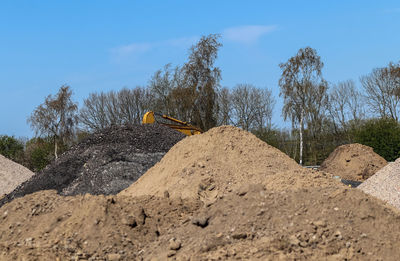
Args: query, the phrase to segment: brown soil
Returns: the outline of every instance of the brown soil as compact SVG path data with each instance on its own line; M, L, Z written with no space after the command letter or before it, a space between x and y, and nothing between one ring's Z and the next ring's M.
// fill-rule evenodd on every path
M136 182L119 194L132 196L149 195L163 196L166 192L172 197L190 198L195 199L199 198L205 201L213 200L247 183L268 183L270 177L280 184L282 179L276 180L273 175L284 172L301 173L305 170L284 153L262 141L250 133L231 126L222 126L211 130L206 133L189 137L176 144L161 160ZM283 184L288 184L288 180L284 180Z
M260 260L396 260L400 253L400 212L381 201L368 195L357 189L348 188L327 174L305 170L279 151L261 142L251 134L232 127L220 127L198 136L184 139L169 151L161 162L146 173L138 182L148 189L147 193L135 184L128 189L115 196L84 196L64 197L57 195L55 191L42 191L16 199L0 208L0 260L75 260L181 260L231 260L235 259ZM136 185L139 192L132 190Z
M34 173L28 169L23 166L8 159L1 155L0 156L0 199L6 194L10 193L12 191L19 185L30 178Z
M320 170L327 172L340 177L347 180L362 181L366 180L387 164L386 160L374 152L371 147L355 143L356 144L350 144L344 145L337 147L321 165Z

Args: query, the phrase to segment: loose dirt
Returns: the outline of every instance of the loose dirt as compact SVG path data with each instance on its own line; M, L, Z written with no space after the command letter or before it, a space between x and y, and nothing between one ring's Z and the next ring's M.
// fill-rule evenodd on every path
M23 166L8 159L2 155L0 155L0 198L5 194L9 193L15 189L19 185L30 178L34 173L28 169Z
M159 160L177 142L186 136L165 126L157 125L127 125L125 126L115 126L102 130L91 135L59 157L43 170L35 175L29 180L22 184L0 201L0 206L14 199L37 191L55 189L60 195L73 195L89 193L97 195L102 194L106 195L115 194L128 187Z
M205 201L212 201L230 191L237 189L247 183L267 184L278 189L286 187L297 188L306 186L319 186L318 179L313 177L310 182L298 178L301 174L310 173L301 167L292 159L277 149L265 143L249 132L230 126L222 126L211 130L206 133L189 137L175 145L160 162L153 167L135 183L120 194L132 196L151 195L162 196L166 194L175 197L198 199ZM283 176L274 175L278 173Z
M375 174L358 187L360 189L366 193L385 201L394 206L400 209L400 158L394 162L390 163L380 170Z
M340 177L345 180L362 181L366 180L387 164L386 160L374 152L372 148L367 146L355 143L357 144L350 144L344 145L337 147L321 165L319 169L323 171L327 172Z
M400 212L380 200L370 196L357 189L348 188L327 174L302 168L279 151L263 143L247 132L231 127L218 127L204 134L184 139L174 146L159 163L141 177L137 184L145 185L149 192L141 190L135 194L136 183L117 195L111 196L82 195L65 197L58 195L56 191L42 191L16 199L0 208L0 260L75 260L280 260L397 260L400 255Z

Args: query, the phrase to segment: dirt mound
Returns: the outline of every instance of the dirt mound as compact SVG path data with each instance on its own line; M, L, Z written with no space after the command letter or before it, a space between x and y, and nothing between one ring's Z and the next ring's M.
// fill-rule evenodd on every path
M136 198L120 196L84 196L64 197L57 195L55 191L41 191L15 200L0 209L0 260L167 260L167 256L177 260L228 260L236 259L259 260L396 260L400 254L398 244L400 237L400 213L383 204L377 199L370 197L359 190L346 188L338 183L339 187L331 186L291 190L273 191L262 185L248 185L230 192L210 205L204 205L201 201L169 198L145 197Z
M126 126L115 126L102 130L91 135L75 146L63 154L43 170L35 175L29 180L22 184L0 201L0 206L14 198L23 196L37 191L53 189L63 195L73 195L89 193L92 194L115 194L126 188L141 176L148 169L161 159L164 154L177 142L186 136L168 127L157 125L128 125Z
M236 193L231 193L211 206L198 209L187 222L163 235L150 244L146 245L142 254L145 260L150 260L153 256L157 260L164 260L168 254L182 260L210 260L354 260L397 260L400 253L398 246L398 240L400 236L400 213L355 189L326 187L284 191L278 192L271 191L260 185L250 185L247 189Z
M400 158L394 162L390 163L384 167L364 182L358 188L366 193L376 197L400 209Z
M367 179L376 173L376 172L387 164L386 160L374 152L371 147L355 143L356 144L350 144L344 145L337 147L321 165L319 169L340 177L346 180L363 181Z
M165 155L163 159L127 189L121 192L121 194L133 196L148 195L162 196L166 193L173 197L192 198L200 198L205 201L212 201L230 191L234 190L247 183L267 183L271 179L275 180L275 185L286 185L290 182L284 178L272 177L278 173L290 172L292 179L291 187L296 187L296 174L305 172L310 173L301 167L292 159L277 149L267 144L248 132L231 126L223 126L212 129L204 134L188 137L177 144Z
M30 178L34 173L29 170L23 166L8 159L2 155L0 155L0 198L5 194L9 193L15 189L19 185Z
M110 196L94 195L64 196L57 195L56 191L40 191L12 201L1 208L0 214L0 260L119 260L118 256L126 260L136 260L137 253L147 244L157 239L160 234L164 234L172 226L178 226L187 215L199 207L196 203L177 201L173 201L166 199L152 199L148 197L123 199Z

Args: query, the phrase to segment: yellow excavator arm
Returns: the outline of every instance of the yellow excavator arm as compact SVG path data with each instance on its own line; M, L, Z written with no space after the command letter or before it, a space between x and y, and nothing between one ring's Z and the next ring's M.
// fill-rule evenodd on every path
M194 126L186 122L181 121L166 115L159 114L152 111L149 111L144 114L142 122L144 124L153 124L156 122L163 125L167 126L181 132L182 133L188 136L194 135L196 134L200 134L203 132L201 129ZM161 122L157 122L156 117L157 116L158 116L164 119L176 123L174 124L165 123Z

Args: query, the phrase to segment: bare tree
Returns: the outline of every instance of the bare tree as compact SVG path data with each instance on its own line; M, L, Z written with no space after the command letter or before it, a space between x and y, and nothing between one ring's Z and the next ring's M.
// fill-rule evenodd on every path
M260 89L256 88L255 93L255 99L254 103L255 103L259 106L256 106L256 116L255 120L256 122L256 128L260 130L264 128L269 129L273 128L272 127L272 119L273 109L275 104L275 100L273 96L272 95L272 91L266 88L264 89Z
M118 92L112 91L105 93L91 93L88 98L84 100L84 105L80 111L80 121L85 128L91 130L98 130L113 125L119 125L131 123L140 123L145 112L151 108L152 96L147 88L137 87L133 89L124 88Z
M283 114L285 119L290 118L292 122L293 126L299 125L300 141L300 164L302 164L303 150L303 131L307 119L309 123L315 121L315 119L320 113L322 109L322 104L325 99L327 85L322 76L322 72L323 64L315 49L308 47L299 50L297 54L289 59L286 63L282 63L279 65L282 70L282 74L279 82L280 90L280 94L284 99ZM315 102L317 96L318 104Z
M159 112L162 112L169 115L173 115L174 111L173 105L171 99L171 92L177 85L177 79L179 72L180 68L176 67L174 71L171 70L171 65L167 63L162 70L156 71L152 77L149 82L148 87L153 98L152 110Z
M191 89L189 90L179 90L179 93L185 93L195 96L191 99L195 101L191 105L192 111L192 122L204 130L208 130L216 125L216 120L218 111L217 100L217 91L221 77L221 73L219 68L214 66L215 61L217 57L218 51L222 45L218 40L221 35L211 34L210 35L202 37L197 44L191 47L190 51L189 60L182 67L183 86L178 87L182 89Z
M102 92L100 93L91 93L88 98L84 100L84 105L81 109L79 115L81 124L87 128L92 130L103 129L109 125L107 118L106 105L107 95Z
M330 92L329 97L329 104L328 109L334 125L335 129L340 129L345 131L348 129L348 125L352 122L357 124L363 119L365 114L364 109L363 95L356 89L354 81L348 80L334 85Z
M240 127L246 130L252 130L271 127L272 110L275 102L273 98L270 90L266 89L260 89L250 84L238 84L232 91L231 97L232 109L233 113L232 118L235 125Z
M232 107L231 94L228 88L224 87L219 90L218 95L218 104L219 109L218 118L218 125L228 125L231 123L232 113Z
M374 69L370 74L361 77L360 80L365 91L366 95L366 101L371 111L381 117L387 117L395 119L397 122L399 119L399 114L400 106L399 108L400 98L399 91L400 87L399 82L400 75L399 70L397 65L390 63L388 67L378 68Z
M63 85L55 96L50 95L45 98L45 102L36 108L27 120L31 127L36 133L36 135L43 136L51 136L54 142L54 155L56 159L58 156L58 148L59 142L67 143L71 137L73 137L78 119L76 113L78 108L76 103L72 101L72 91L69 86Z

